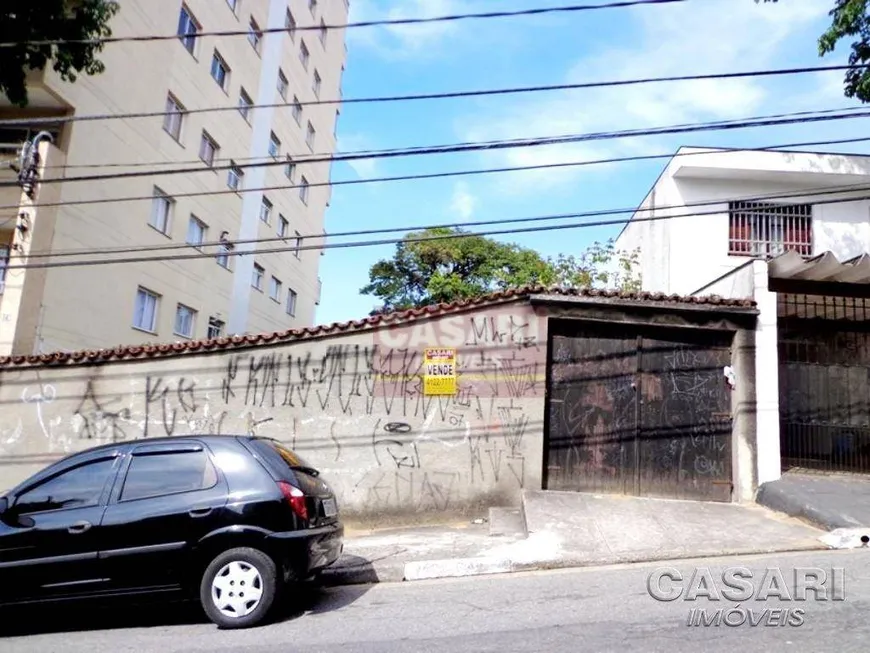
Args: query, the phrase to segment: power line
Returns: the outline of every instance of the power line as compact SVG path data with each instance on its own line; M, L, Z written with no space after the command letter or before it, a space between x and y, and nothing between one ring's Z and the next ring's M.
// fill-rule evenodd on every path
M288 154L283 158L268 155L260 157L220 157L212 161L255 162L266 162L271 165L300 164L318 162L316 159L336 156L333 154L324 153L320 154L298 155L295 158ZM801 116L821 114L844 113L868 110L863 106L813 110L727 120L704 123L682 123L671 127L693 126L699 124L726 124L751 120ZM148 167L164 165L197 164L205 163L201 158L191 160L146 162L114 163L104 164L48 165L45 169L75 169L79 168L98 169L105 168ZM393 148L377 150L358 150L339 153L344 156L351 156L411 151L429 147L446 147L444 146L416 146L403 148ZM518 138L478 142L474 144L523 143L529 139ZM227 170L234 166L217 166L205 164L197 166L196 171L206 171ZM253 167L254 163L243 163L234 167L242 168ZM163 174L163 170L155 170L153 174ZM57 179L70 180L69 176ZM552 137L554 138L567 138L568 136Z
M309 183L310 188L329 186L337 186L434 179L550 169L556 169L666 159L676 156L674 152L657 154L628 156L567 162L442 172L320 182ZM716 148L712 151L688 152L679 156L686 156L737 151L773 151L785 149L864 142L869 141L870 136L845 139L804 142L755 148ZM34 209L105 204L139 201L153 201L153 195L143 195L93 199L37 203L30 207ZM245 188L237 191L228 189L215 191L199 191L171 194L174 199L205 197L250 192L269 192L299 189L304 186L297 184ZM0 206L0 210L19 209L19 205Z
M297 31L332 30L393 25L409 25L477 19L490 19L540 15L558 13L572 13L595 10L623 8L648 5L661 5L685 2L687 0L624 0L602 4L592 4L561 6L505 11L482 12L446 15L422 18L387 19L331 24L259 29L256 33L260 35L274 33L291 33ZM16 47L21 45L40 46L53 46L69 44L92 45L123 42L152 42L173 40L183 36L176 33L171 35L151 35L68 40L64 39L0 42L0 48ZM251 30L222 30L189 34L195 38L206 37L218 37L247 36Z
M870 110L857 111L849 108L844 114L830 114L838 110L826 110L818 112L804 112L777 115L793 117L770 116L729 121L707 122L663 127L521 139L516 139L481 142L466 142L435 146L418 146L385 150L374 150L369 152L326 155L294 159L293 163L304 164L442 154L534 147L633 137L725 130L831 121L866 117L870 116ZM53 177L41 180L39 184L103 181L121 179L222 171L240 168L253 168L283 166L289 162L285 159L280 159L241 165L205 166L127 172L102 175L85 175L69 177ZM4 182L0 187L15 186L17 182ZM821 113L825 115L805 115L808 113Z
M404 238L358 241L346 243L326 243L319 245L288 246L255 250L226 250L216 253L175 254L171 255L53 262L16 264L7 265L6 270L63 267L84 267L96 265L127 264L163 261L174 261L213 258L219 256L251 256L312 250L365 247L392 244L421 242L479 236L489 236L620 225L629 222L643 222L723 214L722 208L707 211L642 217L626 219L585 222L563 225L550 225L524 228ZM697 206L721 205L731 201L759 201L767 199L801 198L847 192L870 191L870 186L865 184L837 189L830 188L816 192L794 191L777 195L758 195L740 198L712 200L675 206L640 209L636 207L621 209L608 209L555 216L538 216L515 219L509 222L525 222L609 215L646 213ZM870 194L850 197L814 201L813 205L828 205L870 200ZM389 231L402 230L398 228Z
M550 85L544 85L477 90L335 99L302 101L297 104L303 107L342 104L386 103L493 96L559 91L617 87L673 82L738 79L743 78L779 76L824 72L864 69L868 65L838 65L760 70L734 72L669 76ZM25 126L58 125L77 122L164 117L168 115L179 115L240 111L237 105L216 106L178 111L161 111L74 115L53 117L0 119L0 126ZM297 102L278 102L273 103L245 105L249 110L294 107Z
M591 217L640 210L635 208L606 210L579 214L573 213L510 219L502 219L414 226L408 226L339 232L243 239L238 239L231 241L233 245L254 244L293 240L303 240L384 234L400 231L411 231L438 228L455 228L544 221L582 217ZM222 245L221 241L208 241L197 244L181 243L157 245L128 246L109 248L98 248L71 250L43 250L31 251L26 256L16 255L8 258L13 259L53 258L58 257L130 253L194 249L201 250L208 247L218 247ZM796 191L791 191L760 196L754 195L742 198L734 198L730 201L770 200L797 197L807 197L865 190L870 190L866 183L801 189L799 196ZM720 200L684 203L678 206L657 206L655 210L662 210L718 204ZM691 156L702 152L692 152L680 156Z

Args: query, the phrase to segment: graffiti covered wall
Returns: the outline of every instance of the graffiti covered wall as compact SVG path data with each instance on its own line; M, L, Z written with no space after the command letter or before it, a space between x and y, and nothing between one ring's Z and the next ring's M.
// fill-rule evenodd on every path
M142 438L210 433L253 433L285 441L322 472L335 488L345 512L369 515L431 511L462 511L485 505L517 502L520 488L541 488L546 355L546 319L526 303L514 303L376 329L277 345L101 364L0 369L0 489L7 489L63 454L102 443ZM422 389L424 347L457 347L458 391L450 396L424 396Z

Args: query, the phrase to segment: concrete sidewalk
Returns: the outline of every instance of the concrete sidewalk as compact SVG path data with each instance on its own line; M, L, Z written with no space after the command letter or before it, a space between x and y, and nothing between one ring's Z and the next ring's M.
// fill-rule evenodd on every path
M365 532L348 531L344 557L322 577L326 584L345 584L415 580L522 571L700 557L822 549L829 548L820 538L824 532L794 519L756 505L659 500L565 492L526 491L521 510L493 509L483 523L452 523L436 526L385 529Z
M870 480L862 476L797 472L787 472L778 480L766 483L759 488L756 500L760 504L828 531L822 538L823 542L834 548L849 548L866 547L870 542Z

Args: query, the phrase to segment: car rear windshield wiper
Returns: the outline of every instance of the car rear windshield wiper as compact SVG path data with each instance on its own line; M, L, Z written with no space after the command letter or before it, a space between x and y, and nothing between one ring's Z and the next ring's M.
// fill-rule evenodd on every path
M313 477L318 477L320 473L318 470L312 467L304 465L288 465L292 471L300 471L309 475Z

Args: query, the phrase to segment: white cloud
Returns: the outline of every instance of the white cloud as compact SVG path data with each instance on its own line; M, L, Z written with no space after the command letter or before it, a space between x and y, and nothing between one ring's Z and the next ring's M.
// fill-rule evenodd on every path
M462 28L461 22L446 21L427 23L365 27L348 30L349 48L356 47L368 48L389 59L403 59L411 57L431 56L437 54L447 40L457 35ZM351 22L379 20L397 20L415 18L427 18L464 13L469 10L465 0L396 0L391 3L380 3L375 0L355 0L351 4Z
M361 134L344 134L338 139L337 148L337 153L342 153L366 151L376 149L369 138ZM361 178L370 178L376 176L379 170L378 159L355 159L346 161L346 162L357 174Z
M736 7L737 0L707 0L699 2L663 6L632 14L638 36L621 39L619 45L574 62L565 75L566 83L726 72L788 66L795 49L794 35L814 26L826 15L825 3L818 0L792 0L788 3L766 4L744 0ZM644 128L690 122L727 119L764 113L780 107L784 98L770 92L770 78L741 78L726 80L706 80L578 90L521 97L507 106L503 99L496 110L464 117L460 131L463 140L505 139ZM553 163L667 151L673 148L674 140L655 136L500 151L486 156L487 164L514 166ZM603 169L595 166L515 173L500 181L502 191L516 193L537 191L546 186L575 183L581 174Z
M451 205L451 209L461 220L467 220L471 218L477 206L477 199L471 192L466 182L457 182L454 187Z

